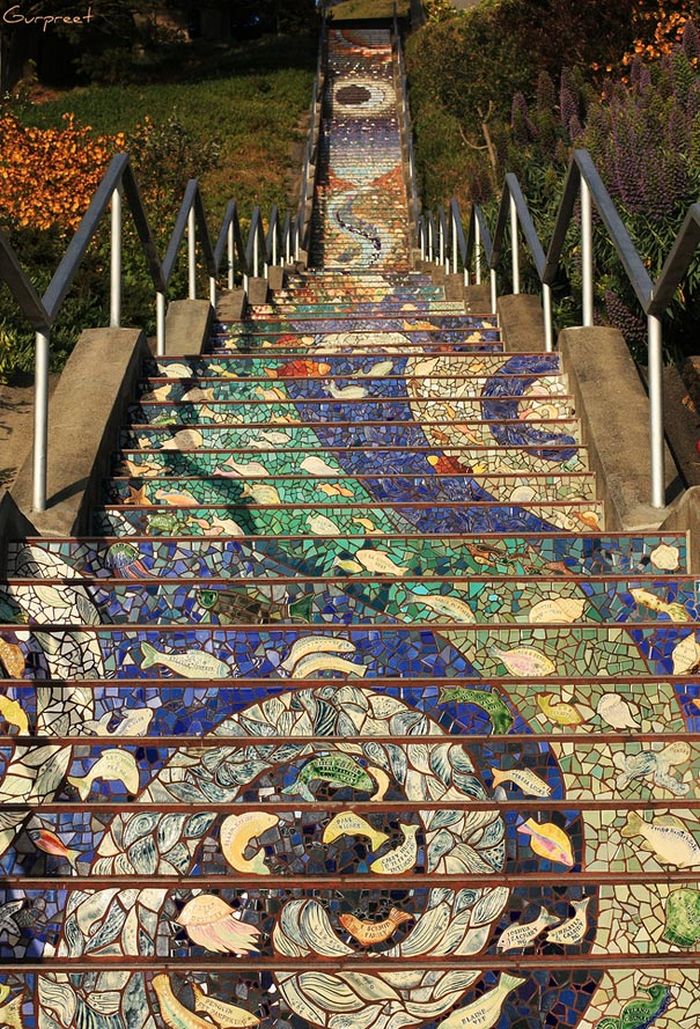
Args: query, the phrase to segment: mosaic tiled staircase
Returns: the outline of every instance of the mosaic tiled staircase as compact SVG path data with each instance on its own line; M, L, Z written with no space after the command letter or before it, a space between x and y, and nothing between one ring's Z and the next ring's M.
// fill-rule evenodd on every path
M492 316L465 316L424 276L407 271L404 237L371 231L380 212L405 225L405 197L384 165L353 179L353 154L360 135L382 156L395 118L386 35L332 32L329 122L317 242L332 265L292 275L284 292L239 324L218 324L204 356L154 360L145 372L90 539L33 539L12 543L0 638L4 683L0 839L4 894L0 901L0 1026L92 1029L232 1027L382 1029L403 1027L696 1029L700 1022L697 959L700 918L698 595L687 568L684 536L609 534L559 356L506 354ZM365 206L339 201L357 188Z

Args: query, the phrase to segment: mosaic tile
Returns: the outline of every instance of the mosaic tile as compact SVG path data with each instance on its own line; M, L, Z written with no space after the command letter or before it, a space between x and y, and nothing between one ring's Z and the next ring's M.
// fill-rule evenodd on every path
M311 531L317 534L356 535L359 527L385 534L399 533L444 534L524 532L587 531L597 532L603 528L604 510L599 502L571 502L508 505L481 500L467 507L463 501L431 503L421 506L402 501L373 504L367 503L344 504L322 503L282 507L248 503L202 507L125 505L96 509L93 515L93 530L98 535L166 535L223 536L303 534ZM260 499L275 499L259 491Z
M651 589L664 591L663 578L687 572L686 540L683 535L648 536L548 535L527 537L509 536L486 539L471 537L395 537L375 534L373 525L356 520L352 534L345 537L323 533L269 540L182 538L132 538L121 547L119 539L41 541L41 545L19 543L8 546L8 571L15 578L70 578L74 576L140 578L152 575L161 578L173 577L218 578L267 576L268 563L283 553L300 575L323 577L338 573L340 560L354 560L358 550L367 546L367 536L397 565L407 567L409 576L485 577L569 575L590 578L611 575L651 576L659 581ZM660 553L673 555L671 560L658 565ZM598 584L591 581L586 590L598 592Z
M312 268L288 274L285 288L238 323L214 323L206 354L147 361L107 482L92 513L95 538L21 540L9 545L8 582L0 592L0 1026L27 1029L141 1029L260 1025L265 1029L465 1029L698 1029L698 945L700 941L700 655L698 582L688 572L688 541L679 533L609 534L559 355L506 353L494 316L467 313L425 274L412 272L392 46L388 30L332 26L312 230Z

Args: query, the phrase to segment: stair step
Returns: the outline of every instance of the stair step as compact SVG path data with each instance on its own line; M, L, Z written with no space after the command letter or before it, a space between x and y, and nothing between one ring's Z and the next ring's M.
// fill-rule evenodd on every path
M297 407L331 403L400 404L419 405L416 410L423 410L422 405L435 401L442 406L455 406L457 417L471 417L483 408L487 417L512 415L515 404L515 416L521 418L569 416L575 413L575 402L561 378L540 377L533 383L532 377L508 377L497 383L488 378L455 374L419 375L413 374L357 377L352 375L330 378L326 372L312 376L292 376L284 378L273 375L191 381L156 379L142 381L137 387L137 399L141 404L164 403L192 404L275 403L292 403Z
M386 448L374 446L371 450L376 466L409 474L459 472L485 473L579 471L588 471L588 454L586 449L561 446L546 448L476 448L396 447ZM266 467L275 473L283 468L298 467L306 460L314 457L329 463L334 467L360 467L357 460L357 448L325 448L319 443L305 447L270 442L262 438L256 447L207 450L197 447L170 449L128 449L115 456L113 463L117 474L140 478L164 475L186 476L192 472L193 456L196 452L196 467L201 474L210 475L230 457L240 464L250 461L264 461ZM367 449L363 448L362 455L367 468L372 464L367 461Z
M178 422L191 424L226 423L243 419L250 424L267 420L270 425L290 417L300 422L302 413L308 420L317 422L414 420L420 422L480 419L484 422L511 419L526 425L529 420L567 419L575 415L573 398L555 396L542 401L527 401L528 418L522 418L521 398L480 398L466 399L459 397L440 399L384 398L370 396L364 399L302 398L283 397L278 399L250 397L246 399L172 403L165 401L136 403L129 406L128 414L133 424Z
M462 445L548 448L552 445L574 445L581 442L581 429L579 421L560 419L521 421L517 419L494 420L487 423L482 420L457 422L441 421L371 421L319 422L291 423L282 419L267 418L224 423L187 421L187 407L173 405L172 421L163 415L160 424L135 422L121 433L120 446L131 449L145 447L149 449L163 444L191 449L226 449L240 445L241 439L260 438L263 431L285 432L291 440L317 446L319 439L328 447L361 447L396 444L413 445ZM181 430L188 430L187 436L177 436Z
M113 624L143 623L236 625L285 623L342 624L350 617L354 623L371 624L376 621L425 624L490 625L494 622L524 624L590 623L613 622L627 626L656 620L660 627L700 621L700 599L694 578L666 577L663 581L601 578L592 583L589 579L528 577L524 579L463 576L413 578L406 567L392 564L392 571L379 575L384 562L366 569L359 561L342 557L324 578L309 578L304 569L287 563L289 559L282 549L246 571L246 576L167 579L83 579L77 589L86 602L79 611L74 578L45 578L37 585L13 578L0 588L0 609L6 622L24 616L32 626L86 620L86 612L93 611L91 621ZM46 601L47 586L57 593L55 604ZM361 570L339 574L354 564ZM363 558L378 551L363 549Z
M311 285L305 286L297 285L274 291L273 308L285 303L294 307L300 304L308 306L318 304L326 306L388 302L393 305L418 302L428 304L434 301L444 303L446 300L444 286L408 286L400 287L387 283L385 285L367 286L349 286Z
M66 645L65 630L60 627L25 628L16 643L16 626L0 627L0 640L18 645L28 665L23 679L40 679L53 676L127 677L139 680L163 679L166 668L156 655L173 657L189 655L187 671L213 680L249 676L292 683L296 675L322 679L333 667L335 655L322 652L315 640L324 639L342 644L338 649L353 670L343 668L346 677L371 680L374 676L465 675L470 665L478 669L486 681L492 676L503 682L519 674L616 676L640 674L664 676L678 643L689 636L698 639L697 628L682 630L662 624L635 623L632 631L613 623L526 626L495 623L489 626L459 625L459 651L443 634L450 631L449 622L407 626L376 621L370 626L347 624L333 626L281 624L272 628L253 625L231 629L199 625L184 633L181 626L81 626L84 642ZM312 637L320 662L289 659L294 643ZM294 673L283 671L283 663L288 662Z
M596 480L594 474L578 472L552 475L533 473L494 476L462 474L440 474L431 469L425 474L413 476L382 472L377 474L355 473L340 469L329 475L308 475L301 469L292 474L265 475L266 466L259 461L232 464L229 459L211 478L189 475L185 477L113 478L106 485L104 493L110 503L125 503L135 496L139 504L158 503L170 506L198 506L202 504L232 504L250 499L258 504L309 504L322 502L330 497L337 503L359 503L400 498L405 502L442 501L460 501L464 503L495 500L511 504L563 500L594 501L596 492Z
M390 355L381 351L360 355L327 354L320 359L314 350L305 358L292 351L284 353L207 355L199 357L182 357L160 358L146 362L145 373L149 379L180 379L215 380L238 376L266 378L312 378L320 374L333 379L358 375L370 378L398 375L464 375L469 378L478 377L499 378L499 383L493 383L500 389L500 382L530 378L539 381L545 376L567 382L558 354L539 354L521 355L480 353L465 355L458 352L449 352L437 354L416 352L410 354ZM391 369L382 374L390 362Z
M374 302L359 302L351 299L346 302L310 303L299 302L291 303L275 300L275 302L263 305L249 305L247 311L248 318L260 319L287 316L291 319L351 316L356 317L372 317L376 314L381 317L400 316L420 317L424 315L430 316L442 314L465 314L465 302L437 301L419 303L412 301L399 301L395 303L385 300Z
M319 522L297 537L284 531L276 538L246 536L224 539L185 535L170 539L144 536L52 539L36 538L8 543L8 573L15 578L69 577L71 568L79 576L137 578L146 576L200 578L238 578L243 574L266 575L268 556L279 559L280 551L310 576L331 575L339 560L353 560L358 549L373 547L389 557L396 565L408 567L408 574L420 577L464 575L475 580L484 576L579 576L592 581L598 577L625 576L653 579L662 589L664 579L688 575L687 540L683 533L645 534L591 533L572 535L560 532L502 537L493 534L428 536L397 534L395 530L379 534L356 518L347 535L328 534L329 527Z
M322 317L263 319L224 323L227 334L231 336L245 335L252 332L257 335L268 333L298 334L303 330L304 334L375 333L420 333L424 335L432 333L458 332L468 336L471 332L498 333L498 327L495 322L480 314L444 315L422 315L416 318L411 313L403 317L375 315L371 319L348 315L341 317L327 318Z
M444 333L354 332L350 333L314 334L262 332L228 333L225 329L210 338L208 354L215 358L255 355L271 352L311 359L335 355L359 356L380 353L384 358L418 360L424 356L457 353L475 357L488 354L504 355L504 346L498 332Z
M283 506L276 504L212 504L186 508L172 505L135 504L107 506L94 512L93 529L96 534L113 535L153 534L168 535L300 535L313 531L313 525L341 535L356 533L359 519L372 524L374 530L386 534L401 532L441 536L445 534L542 532L560 530L571 532L600 531L604 529L604 510L601 502L577 501L516 504L483 501L469 505L463 500L456 502L428 502L386 501L379 503L314 503Z
M424 715L439 724L448 714L460 729L460 736L468 735L470 754L492 753L482 761L475 761L477 769L490 766L494 751L506 747L515 768L528 765L537 756L552 769L549 745L575 743L577 749L590 747L593 763L602 745L637 750L640 743L649 743L662 736L685 739L695 748L700 718L693 696L693 684L688 677L665 675L662 680L643 674L597 678L589 676L512 677L505 684L462 675L458 684L465 692L455 691L455 678L442 676L377 676L371 678L371 690L397 710L421 696ZM180 709L193 706L202 735L192 732L186 720L178 719L171 724L157 712L148 733L154 749L180 739L195 742L199 753L224 743L231 747L258 745L260 740L237 724L236 714L247 702L237 698L228 685L211 679L166 677L148 682L151 695L166 691ZM114 739L105 738L105 726L115 726L121 746L138 745L145 759L149 750L138 736L127 736L125 715L132 709L139 710L146 699L143 680L123 676L110 682L110 696L99 706L106 711L101 721L75 726L65 740L82 740L85 747L114 746ZM571 703L572 691L575 698L583 698L584 717L580 724L552 729L552 724L543 714L536 698L548 693L552 704ZM601 698L610 693L623 699L637 715L638 726L633 733L614 729L597 710ZM239 695L265 687L272 699L290 697L289 680L251 677L236 677ZM5 680L34 724L37 698L36 685L24 680ZM478 703L480 690L503 701L506 714L497 725L508 732L496 732L488 714ZM319 680L294 678L294 695L300 698L302 690L319 690ZM395 732L389 738L399 744L431 739L420 734ZM104 680L83 679L80 684L87 690L101 690ZM323 739L326 747L351 737L332 733ZM657 712L665 709L669 714L666 724L658 725ZM632 784L633 797L646 788L642 783ZM63 687L63 680L48 680L41 684ZM503 784L511 797L517 789L514 783ZM603 782L595 783L595 793L602 793ZM217 723L229 717L229 730ZM586 782L573 788L591 791ZM540 882L541 870L529 873ZM388 742L386 736L376 735L377 742ZM265 740L287 740L283 734ZM300 735L300 746L311 737ZM615 789L612 778L606 790Z

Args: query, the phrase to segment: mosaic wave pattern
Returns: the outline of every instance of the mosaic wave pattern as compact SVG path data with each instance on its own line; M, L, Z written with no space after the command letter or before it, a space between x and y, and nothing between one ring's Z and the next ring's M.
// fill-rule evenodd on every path
M332 30L328 38L327 91L325 96L319 158L320 172L315 194L314 223L316 230L311 250L313 259L324 267L394 269L408 269L410 254L400 132L391 40L387 30ZM314 298L312 304L333 302L338 299ZM377 304L390 306L392 297L381 297ZM448 310L444 296L433 301ZM305 297L297 298L304 312Z
M325 143L328 161L317 199L314 252L320 267L288 277L284 290L236 324L216 323L205 354L147 361L87 538L13 540L0 605L0 1027L27 1029L308 1029L696 1029L700 1023L700 585L689 572L684 535L610 533L560 356L506 353L494 317L463 314L428 277L409 271L389 36L355 29L332 32Z

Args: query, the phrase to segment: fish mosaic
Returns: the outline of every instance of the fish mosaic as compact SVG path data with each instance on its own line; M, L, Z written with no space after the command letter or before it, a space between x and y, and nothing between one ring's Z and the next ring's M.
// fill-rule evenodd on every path
M203 354L147 359L94 508L88 537L10 540L0 607L0 1025L12 1029L307 1029L672 1029L696 1029L700 1023L700 594L683 532L610 532L562 356L507 353L496 316L450 299L429 274L413 271L394 50L388 29L330 24L310 263L237 323L215 321Z

